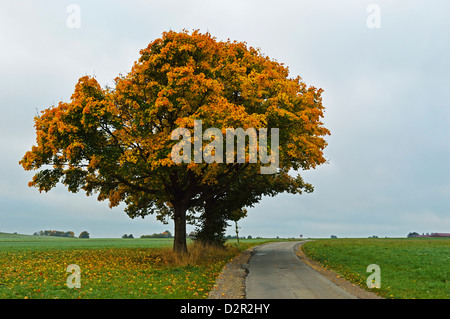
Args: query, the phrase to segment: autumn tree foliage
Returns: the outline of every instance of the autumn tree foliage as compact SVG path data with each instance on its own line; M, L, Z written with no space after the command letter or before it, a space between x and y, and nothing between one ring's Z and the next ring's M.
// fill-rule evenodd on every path
M90 235L89 234L87 231L82 231L79 236L79 238L83 238L85 239L89 238Z
M174 220L174 251L182 253L186 252L186 213L197 208L222 204L231 207L225 211L235 210L229 199L242 194L244 186L248 191L249 198L239 198L240 207L257 202L261 196L287 191L298 194L303 189L311 189L300 178L289 175L292 170L310 169L324 163L323 151L327 144L324 138L329 132L321 122L324 109L321 98L322 90L307 86L300 77L290 78L288 68L264 55L258 50L236 41L219 41L207 33L170 31L153 41L143 50L129 73L115 78L115 88L102 88L95 78L86 75L79 79L70 101L49 107L35 118L36 144L25 154L20 163L25 170L38 170L29 185L48 192L60 181L72 192L84 191L88 195L96 194L99 201L108 200L110 208L125 202L127 214L132 218L155 213L159 216L168 216ZM225 134L227 128L279 128L279 168L275 174L261 175L260 168L266 166L259 160L255 163L236 163L174 162L170 153L177 141L171 139L171 132L180 127L189 129L194 134L194 120L202 120L203 131L210 127L218 128ZM208 141L202 141L202 148L208 147Z

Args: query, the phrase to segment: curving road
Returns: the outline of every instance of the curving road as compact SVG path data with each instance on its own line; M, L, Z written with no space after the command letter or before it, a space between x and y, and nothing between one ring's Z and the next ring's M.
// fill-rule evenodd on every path
M294 252L294 247L300 242L276 242L262 245L255 248L253 254L248 263L248 274L246 278L246 299L356 299L357 297L347 292L335 284L301 261Z

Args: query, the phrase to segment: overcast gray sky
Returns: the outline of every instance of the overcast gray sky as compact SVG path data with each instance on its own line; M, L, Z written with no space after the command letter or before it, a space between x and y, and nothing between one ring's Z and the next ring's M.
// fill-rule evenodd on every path
M110 210L105 202L97 202L95 197L70 193L62 186L43 194L26 185L34 173L24 171L18 162L36 141L33 120L36 112L61 101L68 101L78 79L85 75L95 75L100 84L112 86L115 76L129 72L141 49L168 30L197 29L208 31L219 40L245 41L270 57L288 66L293 77L300 75L306 83L324 89L323 102L326 108L324 124L333 134L327 138L329 145L325 152L328 164L302 174L315 188L314 193L300 196L283 195L264 199L249 211L249 217L241 223L241 235L292 237L302 235L308 237L367 237L372 235L402 237L411 232L450 232L450 33L450 1L303 0L299 1L75 1L31 1L15 0L0 3L0 163L0 231L30 234L45 229L89 231L92 237L119 237L125 233L137 236L173 229L173 224L163 225L152 216L132 220L123 211L123 206ZM71 4L80 9L79 21L72 8ZM227 233L234 234L231 226Z

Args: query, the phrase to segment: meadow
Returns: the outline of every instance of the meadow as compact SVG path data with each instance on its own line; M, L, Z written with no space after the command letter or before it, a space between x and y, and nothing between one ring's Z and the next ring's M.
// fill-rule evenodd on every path
M287 239L241 239L239 246L235 240L227 242L227 249L205 249L189 241L189 255L182 258L172 252L173 239L141 238L128 239L94 238L86 239L23 235L0 233L0 299L127 299L131 298L146 299L205 299L213 286L217 277L227 262L249 247L271 241ZM310 241L302 246L303 252L326 267L335 270L341 276L367 290L366 278L371 274L366 272L368 264L376 264L380 266L381 276L381 289L371 289L384 298L405 299L421 298L434 299L448 299L450 295L448 279L450 266L450 239L427 238L405 239L321 239ZM71 288L67 287L67 279L71 274L65 271L70 264L79 265L81 272L81 288Z
M373 291L385 298L402 299L450 299L449 277L450 273L450 238L421 238L395 239L375 238L373 239L330 239L310 241L302 246L302 250L311 258L319 262L326 267L337 272L346 279L368 290ZM367 267L372 264L380 266L381 288L368 289L366 281L371 272L366 272Z
M267 239L242 240L239 245L232 241L227 244L227 249L205 249L189 242L189 255L182 258L172 252L172 239L137 238L133 239L85 239L22 235L0 233L0 299L122 299L135 298L180 299L205 299L213 286L217 277L227 262L247 248L271 240ZM68 288L66 279L72 274L65 271L70 264L79 265L81 273L80 288Z

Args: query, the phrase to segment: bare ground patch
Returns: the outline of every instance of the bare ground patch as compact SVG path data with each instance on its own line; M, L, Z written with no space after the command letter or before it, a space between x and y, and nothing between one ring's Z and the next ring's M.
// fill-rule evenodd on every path
M233 259L226 265L217 279L215 284L213 288L209 294L208 299L245 299L245 279L248 271L247 268L248 261L252 254L253 248L249 248L239 255Z

